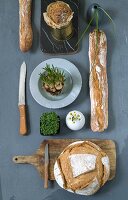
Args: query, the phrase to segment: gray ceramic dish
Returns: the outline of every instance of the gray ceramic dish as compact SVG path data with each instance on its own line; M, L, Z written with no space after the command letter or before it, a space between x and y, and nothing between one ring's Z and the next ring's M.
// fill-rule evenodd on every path
M67 60L58 58L52 58L41 63L35 68L31 75L30 80L30 90L33 97L39 104L45 107L54 109L59 108L61 108L67 106L73 102L77 97L79 94L81 90L82 84L82 80L81 75L76 66ZM43 69L46 65L47 64L54 65L54 67L56 67L65 72L66 79L64 88L61 94L57 96L53 96L48 93L44 90L43 90L41 86L40 75L38 74L43 73L44 69Z

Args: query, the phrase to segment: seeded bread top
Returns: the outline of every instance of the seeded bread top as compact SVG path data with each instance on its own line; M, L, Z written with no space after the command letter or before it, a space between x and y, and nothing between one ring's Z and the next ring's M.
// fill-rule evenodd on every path
M60 28L64 26L68 25L73 17L73 13L69 5L62 1L57 1L55 2L54 2L48 5L47 10L44 14L43 12L44 19L46 23L50 26L54 28Z

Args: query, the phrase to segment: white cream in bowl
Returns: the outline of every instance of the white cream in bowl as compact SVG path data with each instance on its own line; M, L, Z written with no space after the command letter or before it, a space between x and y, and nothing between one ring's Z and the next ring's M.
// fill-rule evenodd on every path
M81 112L74 110L75 111L71 111L67 114L66 119L66 125L67 125L69 129L76 131L82 129L85 124L85 118L83 114Z

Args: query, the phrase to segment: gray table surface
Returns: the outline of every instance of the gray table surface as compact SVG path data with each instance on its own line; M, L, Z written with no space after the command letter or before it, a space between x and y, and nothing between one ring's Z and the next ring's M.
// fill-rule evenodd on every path
M128 129L128 45L128 0L122 0L118 1L112 0L92 0L80 1L80 30L83 30L86 25L86 11L89 5L94 2L98 3L110 12L116 24L116 36L113 35L112 30L112 25L108 22L102 26L107 35L108 41L108 64L109 100L109 129L102 134L92 133L89 127L90 106L88 80L89 74L88 51L88 33L82 43L79 53L74 55L54 56L65 58L74 63L81 72L83 80L83 86L80 94L76 101L67 107L56 111L60 116L62 120L61 129L61 134L57 137L62 138L89 138L112 139L116 141L117 147L117 169L116 178L112 181L107 183L96 195L89 197L85 197L72 194L60 189L56 183L50 185L48 190L43 190L43 182L36 170L33 166L25 165L16 165L12 162L12 158L14 155L31 154L35 152L41 142L44 138L39 133L39 120L41 113L49 110L37 104L31 96L29 88L29 78L34 68L41 62L46 59L53 57L42 53L39 46L40 14L40 0L33 0L33 16L34 42L32 50L25 54L20 52L18 45L18 0L0 0L0 200L60 200L77 200L88 199L93 200L95 199L114 200L126 199L122 194L128 195L128 155L127 151ZM27 64L27 101L29 112L30 128L31 128L29 136L25 137L19 136L19 114L17 105L18 101L18 92L19 72L20 66L24 59ZM65 116L69 111L75 109L84 112L86 119L86 127L78 132L72 132L65 126Z

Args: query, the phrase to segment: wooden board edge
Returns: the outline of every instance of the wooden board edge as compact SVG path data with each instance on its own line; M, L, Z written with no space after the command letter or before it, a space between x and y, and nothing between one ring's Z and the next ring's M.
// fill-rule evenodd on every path
M81 138L65 138L61 139L57 138L55 139L47 139L43 140L43 141L40 146L43 145L45 146L46 143L49 143L49 141L56 140L54 141L59 140L57 141L62 140L62 141L65 140L76 140L81 141L79 140L84 141L92 141L90 142L97 141L103 141L101 142L106 141L111 142L111 143L113 147L113 149L115 149L115 151L113 152L115 152L114 156L115 160L115 170L113 174L113 176L112 176L107 180L110 181L111 181L115 178L116 174L116 157L117 159L116 152L116 142L114 140L108 139L102 139L88 138L83 138L85 139Z

